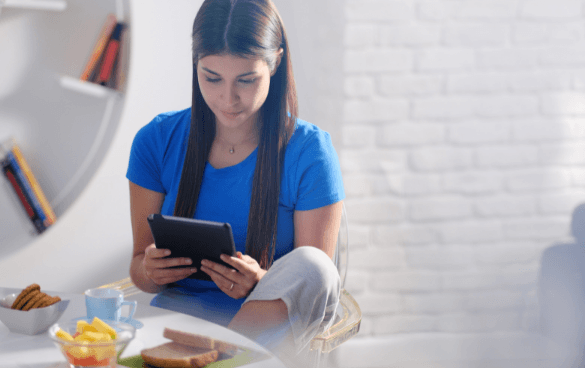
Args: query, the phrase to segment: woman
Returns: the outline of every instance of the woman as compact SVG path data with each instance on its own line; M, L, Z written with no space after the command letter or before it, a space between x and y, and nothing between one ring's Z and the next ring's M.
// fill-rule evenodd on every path
M195 19L193 29L193 107L182 111L161 114L138 132L133 144L127 176L129 180L134 248L130 271L133 282L144 291L158 294L150 304L204 318L236 330L260 341L283 327L291 331L297 348L303 348L312 337L327 327L338 301L339 277L331 259L335 249L344 195L338 159L327 133L297 118L297 101L288 43L281 19L271 0L205 0ZM200 267L213 281L187 279L197 268L178 269L169 267L191 264L189 259L173 258L168 250L156 248L146 218L151 212L231 223L238 256L222 258L236 270L205 260Z

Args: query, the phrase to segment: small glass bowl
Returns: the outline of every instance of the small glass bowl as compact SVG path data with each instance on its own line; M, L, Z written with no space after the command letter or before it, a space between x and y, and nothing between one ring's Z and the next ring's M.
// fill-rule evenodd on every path
M77 325L77 320L62 323L56 323L49 328L48 333L50 338L60 350L72 368L83 367L117 367L117 360L128 344L135 336L136 329L132 325L122 322L108 321L104 321L117 331L117 339L109 342L92 342L92 343L72 341L66 341L56 336L57 331L61 329L72 336L76 333Z

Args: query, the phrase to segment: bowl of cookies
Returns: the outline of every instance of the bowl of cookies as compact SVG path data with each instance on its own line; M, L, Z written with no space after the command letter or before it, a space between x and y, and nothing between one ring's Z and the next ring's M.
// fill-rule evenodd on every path
M11 332L29 335L36 335L47 331L49 327L59 319L68 306L70 300L63 300L58 296L49 295L41 291L39 284L31 284L20 292L6 295L0 295L0 321L7 326Z

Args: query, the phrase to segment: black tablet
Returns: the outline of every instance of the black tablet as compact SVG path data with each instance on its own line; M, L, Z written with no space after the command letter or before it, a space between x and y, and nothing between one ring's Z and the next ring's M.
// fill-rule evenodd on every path
M220 259L220 254L227 254L233 257L236 252L231 227L228 223L212 222L180 217L162 215L158 214L150 214L147 219L157 248L164 249L168 249L172 252L169 257L187 257L192 259L193 263L188 266L176 266L179 267L193 267L197 268L197 272L188 277L191 278L206 280L212 280L205 272L200 271L201 261L205 259L219 263L231 268L234 268Z

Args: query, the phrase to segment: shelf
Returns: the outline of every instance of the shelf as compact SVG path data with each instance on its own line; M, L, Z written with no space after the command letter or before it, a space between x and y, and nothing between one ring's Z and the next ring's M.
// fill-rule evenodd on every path
M64 0L0 0L0 7L15 8L35 9L39 10L60 11L64 11L67 7L67 2Z
M67 76L62 76L60 79L60 84L63 88L99 98L105 98L118 95L119 92L107 87L94 83L85 81L75 78Z
M0 43L4 46L21 45L13 59L0 60L0 72L15 69L17 87L6 88L7 98L0 97L0 137L14 137L21 146L57 218L63 215L73 204L88 184L106 155L120 121L125 101L124 78L118 80L117 89L79 79L80 67L86 63L108 15L113 14L129 26L130 22L129 0L0 0L0 16L0 24L4 32L0 32ZM0 171L0 258L19 251L38 237L11 184ZM129 55L129 36L125 37L122 57L117 65L121 76L128 75ZM8 54L14 50L7 48Z

